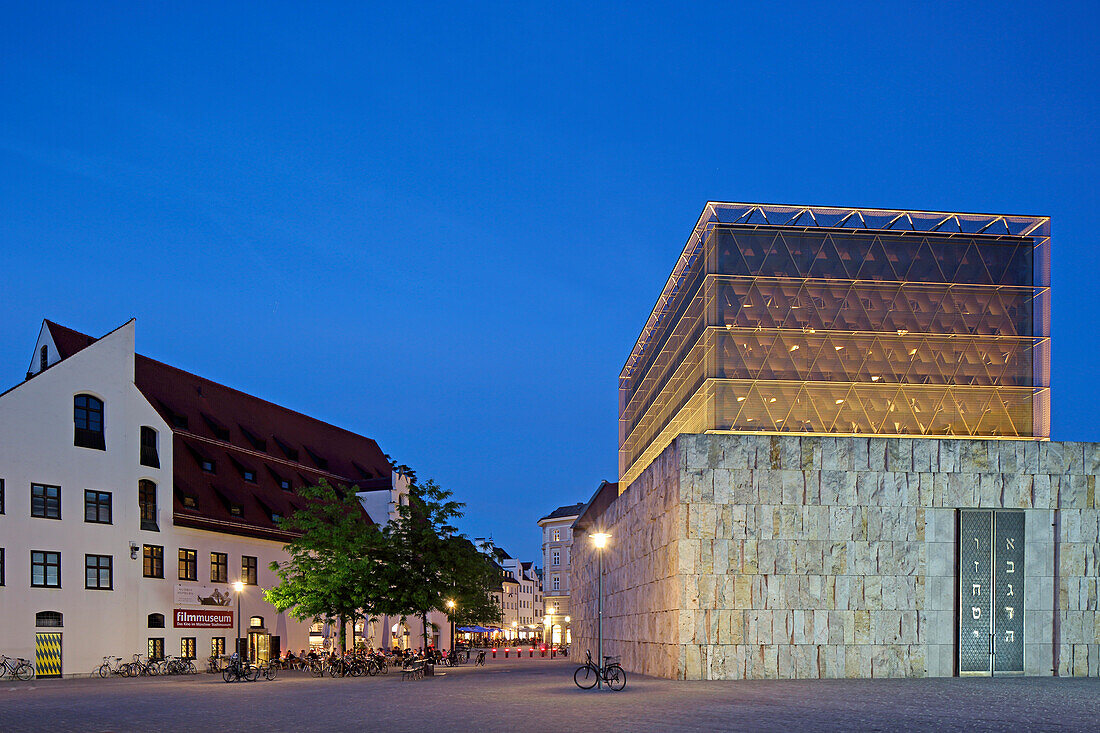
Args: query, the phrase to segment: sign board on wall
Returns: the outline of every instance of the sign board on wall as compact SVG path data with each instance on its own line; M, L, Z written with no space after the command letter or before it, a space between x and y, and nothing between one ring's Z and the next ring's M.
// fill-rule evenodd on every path
M205 585L197 583L190 582L186 583L178 583L175 589L174 601L178 605L225 606L229 606L232 601L232 593L229 585Z
M232 610L199 609L175 609L173 613L173 627L178 628L232 628L234 621Z

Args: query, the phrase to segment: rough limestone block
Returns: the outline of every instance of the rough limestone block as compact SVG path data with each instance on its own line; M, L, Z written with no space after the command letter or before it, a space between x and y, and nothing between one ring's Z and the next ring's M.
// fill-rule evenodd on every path
M979 482L978 497L978 506L985 508L1000 508L1002 505L1002 496L1003 482L1000 474L994 473L982 473L978 475Z
M1048 640L1046 643L1035 643L1025 642L1024 649L1024 671L1027 676L1051 676L1053 672L1053 649Z
M1061 474L1065 471L1064 452L1063 444L1059 442L1049 441L1039 443L1039 462L1038 469L1039 473L1044 473L1053 475L1057 474Z

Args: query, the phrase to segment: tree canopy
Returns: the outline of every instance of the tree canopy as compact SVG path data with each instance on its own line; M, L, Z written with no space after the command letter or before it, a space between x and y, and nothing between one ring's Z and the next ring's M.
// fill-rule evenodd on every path
M500 569L459 532L452 522L462 516L462 504L451 499L452 494L431 480L421 485L414 480L409 484L408 502L397 507L397 514L381 529L367 520L353 488L333 487L322 480L318 486L300 489L298 494L307 500L306 506L283 520L280 527L302 534L285 546L289 559L283 563L271 563L281 582L264 595L279 610L289 610L296 619L340 620L341 647L344 647L344 620L361 614L418 615L424 624L424 648L428 646L427 615L432 609L444 611L458 624L498 623L503 614L493 594L501 589ZM446 600L455 600L454 612L448 612Z

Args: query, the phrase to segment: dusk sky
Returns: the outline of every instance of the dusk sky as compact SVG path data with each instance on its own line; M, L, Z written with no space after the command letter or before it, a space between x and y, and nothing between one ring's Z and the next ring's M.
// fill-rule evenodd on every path
M0 391L23 379L43 317L99 337L134 316L140 353L374 438L389 455L449 488L468 506L460 527L471 536L490 535L513 555L540 561L537 519L559 505L586 501L603 479L617 479L617 377L706 200L719 200L1033 214L1052 216L1053 438L1100 441L1100 393L1095 384L1100 257L1093 219L1100 211L1100 60L1097 3L841 4L745 4L455 3L410 7L400 3L73 3L8 3L0 28L0 267L4 276L0 330Z

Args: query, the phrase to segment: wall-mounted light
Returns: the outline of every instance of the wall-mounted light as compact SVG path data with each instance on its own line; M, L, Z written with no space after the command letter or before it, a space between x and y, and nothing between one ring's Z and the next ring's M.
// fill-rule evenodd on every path
M140 548L138 544L132 541L129 543L130 555L131 559L137 559L138 553Z

